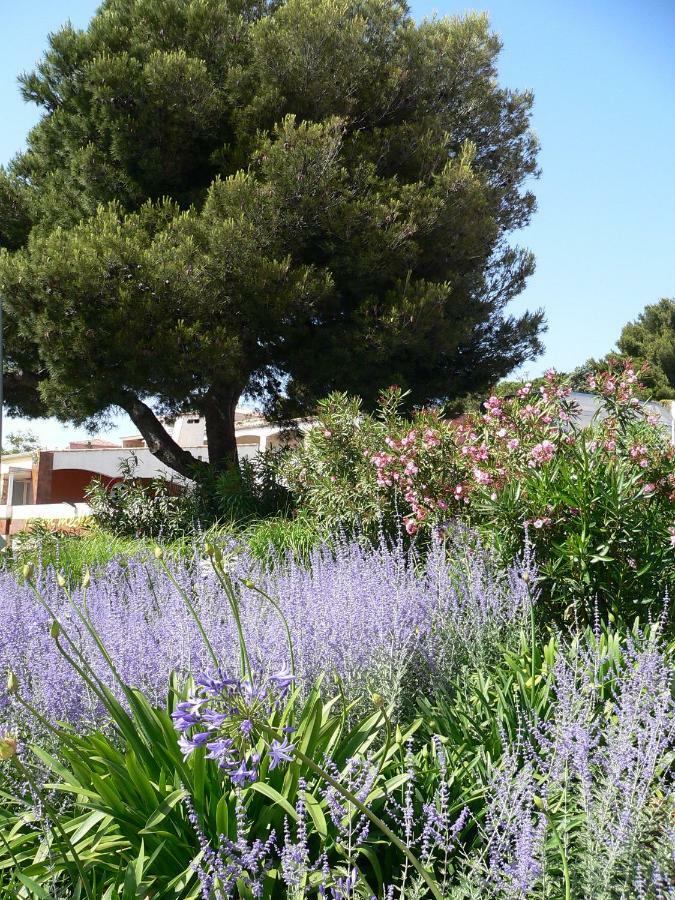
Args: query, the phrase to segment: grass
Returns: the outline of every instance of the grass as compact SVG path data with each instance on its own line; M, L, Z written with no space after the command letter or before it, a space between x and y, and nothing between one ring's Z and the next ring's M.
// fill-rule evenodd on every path
M51 568L62 573L71 584L78 583L85 571L95 573L114 560L122 558L150 558L157 542L154 538L121 536L92 524L79 533L55 531L37 522L31 529L16 536L11 547L4 551L3 567L19 571L27 562L47 570ZM188 557L206 538L218 543L233 538L245 545L254 557L269 565L275 560L290 555L297 561L306 562L312 549L322 537L322 530L309 516L301 515L293 519L278 517L255 520L245 523L231 523L212 526L201 535L193 533L167 544L160 542L169 556Z

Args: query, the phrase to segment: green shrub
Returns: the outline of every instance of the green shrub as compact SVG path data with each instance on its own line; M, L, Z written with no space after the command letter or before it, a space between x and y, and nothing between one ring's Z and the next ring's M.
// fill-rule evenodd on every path
M135 474L138 466L138 459L131 451L129 457L120 462L120 481L110 487L100 478L94 479L85 492L86 499L91 507L94 519L102 528L120 536L156 538L171 541L186 534L192 529L197 518L198 509L193 491L173 486L163 478L155 478L149 482L140 480Z
M194 501L200 521L204 524L216 523L244 525L252 521L270 518L282 518L290 515L294 507L293 499L287 487L282 484L278 476L279 460L284 454L283 450L272 449L256 455L252 458L244 458L239 460L239 472L215 472L209 475L201 475L194 491Z

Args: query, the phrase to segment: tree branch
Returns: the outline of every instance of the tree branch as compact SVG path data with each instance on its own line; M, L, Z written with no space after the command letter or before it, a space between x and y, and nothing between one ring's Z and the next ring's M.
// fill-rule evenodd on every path
M198 459L191 453L183 448L171 437L150 407L135 395L129 392L125 392L118 398L118 405L127 412L143 437L152 454L164 464L189 479L193 479L200 474L208 472L208 463Z

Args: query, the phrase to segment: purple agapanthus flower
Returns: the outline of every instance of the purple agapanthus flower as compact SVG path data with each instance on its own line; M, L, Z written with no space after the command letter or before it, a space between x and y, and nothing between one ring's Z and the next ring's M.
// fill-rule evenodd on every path
M207 731L194 734L191 738L187 738L182 734L178 741L178 744L183 754L184 760L186 760L196 748L206 743L212 736L210 732Z
M222 769L235 764L234 755L234 741L230 738L222 738L215 741L209 742L207 745L208 752L205 758L216 760Z
M286 693L296 679L296 676L290 672L287 668L284 668L270 677L270 681L282 696Z
M270 763L270 770L275 769L281 762L291 762L293 759L293 753L295 749L295 745L288 742L288 740L285 736L282 743L274 738L269 749Z
M239 767L230 773L230 777L233 783L237 785L243 785L248 781L252 782L256 780L257 776L257 770L255 767L247 768L245 760L241 760Z
M228 717L227 713L222 713L212 709L206 709L202 714L201 721L212 729L216 729L222 726L227 721Z

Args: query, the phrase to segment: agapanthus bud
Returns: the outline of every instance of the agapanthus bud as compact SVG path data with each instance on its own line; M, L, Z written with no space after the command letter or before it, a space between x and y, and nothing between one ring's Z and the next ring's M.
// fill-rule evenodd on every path
M529 572L525 571L521 573L521 578L525 584L529 583L531 579Z
M207 540L204 544L204 549L207 556L212 557L214 554L215 550L214 546L211 542Z
M164 553L163 549L159 546L155 546L154 549L154 555L157 560L159 560L163 559Z
M384 697L379 693L373 693L371 696L371 702L375 708L382 708L385 703Z
M61 632L61 628L60 624L57 620L53 620L50 629L50 636L55 639L57 639Z
M4 735L0 740L0 760L8 760L15 756L17 752L17 742L16 738L10 735Z
M19 684L18 678L14 672L10 671L7 678L7 694L15 694L18 692Z
M22 573L24 578L28 581L32 580L34 573L34 566L32 562L27 562L22 568Z
M536 795L533 797L533 801L536 808L542 811L546 809L546 803L540 796Z
M65 578L62 573L58 573L57 576L57 583L59 587L63 588L65 587L67 583Z
M91 583L91 576L89 570L85 570L82 581L82 587L85 589L89 587Z
M243 583L245 587L249 589L253 589L255 586L254 582L250 579L244 579Z

